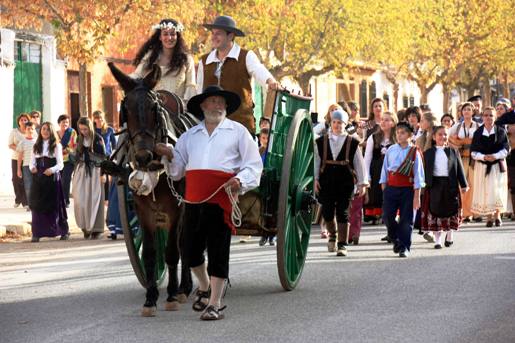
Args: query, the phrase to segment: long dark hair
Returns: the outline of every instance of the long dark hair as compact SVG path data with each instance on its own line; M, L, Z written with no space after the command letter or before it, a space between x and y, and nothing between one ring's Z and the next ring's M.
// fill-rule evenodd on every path
M142 61L148 52L150 51L149 58L145 61L144 70L150 70L152 65L154 64L163 48L162 42L160 41L161 29L156 29L152 36L147 40L139 50L133 62L133 66L138 66ZM166 75L173 71L177 72L178 74L182 67L188 64L186 44L181 32L176 31L177 37L176 43L173 49L172 57L169 62L168 66L169 68L165 75ZM178 23L175 19L164 19L160 21L160 25L163 24L171 23L177 27Z
M79 154L82 154L85 149L87 149L93 152L93 149L96 135L93 123L88 117L80 117L78 121L77 122L77 127L79 132L77 141L77 145L76 149ZM84 144L84 137L80 131L79 125L82 125L88 127L89 137L87 138L91 139L91 144L89 147L85 147Z
M50 134L49 139L49 155L51 155L55 156L55 149L57 145L57 136L53 126L52 123L48 122L44 122L41 126L40 133L33 147L33 150L35 154L42 154L43 150L43 142L44 140L42 136L41 131L41 129L42 131L44 126L47 126Z

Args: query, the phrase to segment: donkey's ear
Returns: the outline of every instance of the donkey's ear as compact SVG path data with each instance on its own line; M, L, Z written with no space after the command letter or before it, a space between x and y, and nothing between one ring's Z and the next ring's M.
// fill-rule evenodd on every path
M161 77L161 69L157 64L153 64L152 66L152 70L147 74L143 80L144 84L150 89L153 89L159 81Z
M132 78L124 73L115 66L114 63L110 62L109 61L108 66L112 74L119 84L124 91L126 93L132 90L136 85L136 81Z

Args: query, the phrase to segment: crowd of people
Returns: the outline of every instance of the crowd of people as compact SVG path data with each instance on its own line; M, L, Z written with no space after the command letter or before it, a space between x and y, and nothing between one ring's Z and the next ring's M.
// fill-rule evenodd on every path
M458 107L457 117L447 113L438 119L427 105L413 106L394 113L386 111L384 100L377 98L372 100L367 120L357 122L353 114L356 104L343 102L329 106L324 122L314 126L314 132L317 138L315 184L322 215L322 229L321 238L328 239L328 252L337 252L337 256L347 256L346 246L358 243L362 222L384 223L388 232L382 240L393 244L393 251L401 257L409 256L411 245L411 234L414 227L429 242L434 243L434 248L450 247L454 242L453 232L459 229L463 223L486 221L486 227L501 226L503 215L514 218L515 156L512 150L515 142L515 99L500 98L493 107L483 105L481 96L475 95Z
M388 228L384 241L393 244L393 250L401 257L408 257L413 226L439 249L453 245L453 233L464 222L485 220L488 227L502 225L502 214L507 211L508 193L515 194L515 156L511 150L515 137L515 115L509 100L500 98L495 107L482 107L481 97L476 96L461 105L456 118L448 113L437 119L428 106L412 106L397 113L389 112L383 99L372 100L368 118L361 121L357 102L331 104L322 123L315 126L315 187L322 214L322 238L327 239L328 251L346 257L349 244L359 245L362 222L383 223ZM204 198L207 184L216 188L227 184L230 194L239 194L258 185L265 160L271 121L265 117L259 122L260 134L255 137L251 79L267 89L278 89L280 85L252 51L241 48L234 39L245 35L230 16L218 16L213 23L203 25L211 31L212 51L200 58L196 76L192 56L186 51L182 25L174 19L165 19L153 27L154 32L139 50L134 61L135 71L131 77L142 78L157 64L161 70L161 79L154 89L174 93L186 103L188 109L201 123L180 137L175 148L159 144L153 152L169 159L168 173L176 180L186 177L186 201L190 196ZM9 147L12 151L12 166L15 207L23 206L32 213L32 241L37 242L43 237L58 237L67 241L69 233L66 209L70 206L70 190L73 195L75 220L85 239L98 239L103 236L106 220L115 238L119 224L116 193L99 166L116 148L115 132L101 111L94 112L93 118L81 117L77 123L77 131L72 129L69 115L59 116L56 130L51 122L40 123L41 113L35 111L30 114L21 114L9 138ZM200 312L203 320L223 319L222 299L227 286L231 232L233 228L225 198L213 203L187 204L185 213L184 260L198 280L193 309ZM259 245L275 245L275 236L269 235L260 240ZM205 249L210 263L205 263ZM106 199L109 207L105 218Z

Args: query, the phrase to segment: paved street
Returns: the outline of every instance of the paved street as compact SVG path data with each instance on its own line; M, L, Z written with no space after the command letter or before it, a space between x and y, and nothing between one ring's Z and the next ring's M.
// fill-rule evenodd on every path
M515 342L515 225L507 221L502 228L488 229L482 224L469 225L456 235L454 246L437 251L415 233L413 252L409 259L400 259L391 252L390 246L378 241L385 231L383 226L365 226L360 245L351 247L348 258L337 258L326 252L325 244L319 237L319 227L314 227L307 262L300 285L293 292L284 292L280 286L276 269L275 249L271 247L257 247L257 238L245 245L234 241L231 257L231 287L226 298L226 319L218 322L201 322L191 308L191 301L178 312L163 312L166 289L161 287L160 307L156 318L142 318L139 314L145 295L132 272L123 241L83 241L76 234L70 242L44 241L38 244L24 243L0 243L0 297L1 343L24 342L314 342Z

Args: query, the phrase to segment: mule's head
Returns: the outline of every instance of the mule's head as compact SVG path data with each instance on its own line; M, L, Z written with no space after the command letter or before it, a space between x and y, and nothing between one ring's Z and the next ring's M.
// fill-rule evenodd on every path
M161 70L157 65L153 65L152 71L143 79L134 79L125 74L110 62L108 65L113 75L125 93L125 97L122 102L120 112L120 125L126 124L126 127L131 146L134 151L135 164L138 169L143 169L148 168L153 159L153 151L158 138L160 126L160 119L158 111L158 99L156 95L152 90L160 79L161 75Z

